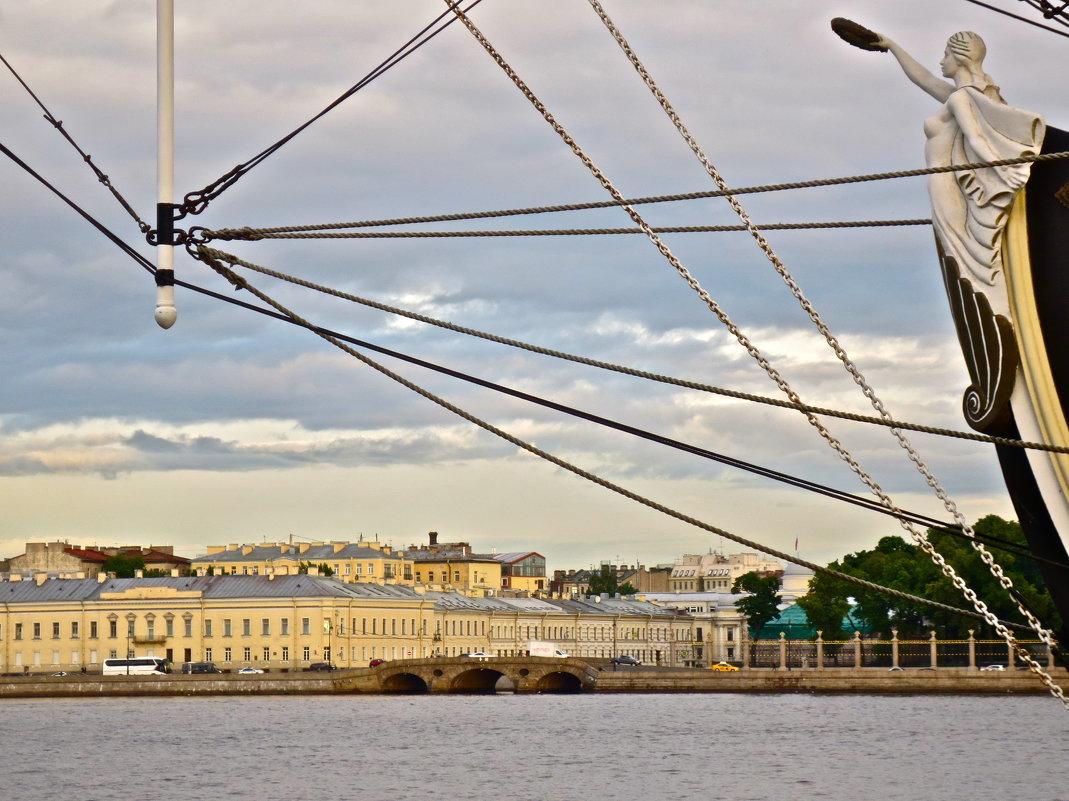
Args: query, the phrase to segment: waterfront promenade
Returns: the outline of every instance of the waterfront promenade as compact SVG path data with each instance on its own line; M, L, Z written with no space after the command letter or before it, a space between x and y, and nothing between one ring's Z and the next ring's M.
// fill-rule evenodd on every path
M11 677L0 680L0 698L59 697L322 694L440 694L487 693L504 690L523 694L584 692L598 694L645 693L796 693L819 694L965 694L969 695L1046 694L1047 690L1035 676L1025 670L983 671L969 668L911 669L890 672L885 668L781 669L752 669L726 673L697 669L643 667L618 669L576 660L524 659L490 659L478 662L460 659L405 660L368 668L320 673L294 673L179 675L152 677L80 675ZM1065 687L1069 676L1063 667L1050 671L1055 681Z

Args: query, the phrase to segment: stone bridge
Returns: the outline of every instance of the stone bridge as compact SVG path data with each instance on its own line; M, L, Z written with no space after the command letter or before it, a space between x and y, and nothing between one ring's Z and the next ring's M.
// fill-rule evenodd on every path
M390 661L368 671L361 671L362 677L341 675L334 678L334 685L337 690L368 691L368 684L378 684L378 692L412 694L434 693L477 694L504 691L519 693L576 693L593 690L599 671L583 660L571 658L518 657L458 657L398 660Z

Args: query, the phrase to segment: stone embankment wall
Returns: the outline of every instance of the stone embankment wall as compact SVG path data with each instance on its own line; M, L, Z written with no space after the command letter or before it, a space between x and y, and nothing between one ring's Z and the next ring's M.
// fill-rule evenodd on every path
M658 669L636 669L600 670L592 687L595 693L729 693L898 694L1044 694L1048 692L1038 678L1026 671L984 672L966 668L890 671L883 668L818 670L789 670L756 669L723 673L706 670ZM178 695L258 695L382 693L378 675L373 670L362 669L331 674L300 673L249 675L173 675L161 677L141 677L78 675L62 677L31 676L0 679L0 698ZM1060 686L1069 687L1069 673L1059 667L1049 672Z
M700 671L674 672L609 670L599 673L595 692L604 693L665 692L676 693L742 692L892 694L1045 694L1049 691L1036 676L1027 671L983 671L967 668L942 668L935 670L908 669L892 672L885 668L863 668L859 669L792 670L754 669L731 672ZM1057 683L1065 689L1069 675L1064 668L1047 671Z

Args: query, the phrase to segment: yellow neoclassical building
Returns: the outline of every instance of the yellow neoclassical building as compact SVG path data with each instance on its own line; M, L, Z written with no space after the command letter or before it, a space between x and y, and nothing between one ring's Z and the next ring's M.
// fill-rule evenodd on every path
M550 641L575 655L608 658L625 652L649 663L685 664L694 634L693 620L648 603L623 599L550 600L519 598L470 598L458 593L420 592L405 586L346 582L314 575L225 575L147 578L54 578L43 574L32 580L0 580L0 673L39 673L59 671L100 671L102 659L127 655L166 657L174 662L212 661L225 671L249 666L269 670L294 671L324 660L342 668L366 666L370 660L454 656L476 650L502 656L527 653L533 641Z

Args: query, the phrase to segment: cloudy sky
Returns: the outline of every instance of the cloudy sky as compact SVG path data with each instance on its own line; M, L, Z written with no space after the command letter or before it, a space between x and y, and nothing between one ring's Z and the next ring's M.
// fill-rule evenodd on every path
M0 167L0 557L21 553L24 541L165 544L191 556L213 543L376 537L400 546L424 541L430 529L483 550L539 550L554 567L584 567L605 559L665 563L683 553L739 547L591 485L455 417L305 331L187 291L178 290L179 322L166 332L152 322L155 289L150 276L10 161ZM1067 126L1067 101L1052 76L1064 75L1069 41L960 0L765 0L604 0L604 5L729 185L741 186L922 167L922 122L935 103L906 81L891 56L852 49L833 36L827 21L845 15L895 38L935 71L948 34L968 28L986 37L990 71L1009 101ZM540 206L607 199L601 187L466 30L455 24L257 167L184 226L263 227ZM218 242L248 261L368 298L511 338L694 381L773 396L776 388L644 236ZM202 188L320 110L441 12L441 2L178 0L176 29L176 181L181 194ZM716 451L860 493L857 481L798 414L661 385L491 344L249 274L253 284L312 321L367 341ZM927 227L768 233L770 242L897 418L959 429L964 378ZM385 366L494 424L605 478L732 532L824 562L901 530L888 520L381 357ZM155 198L155 4L145 0L1 0L0 51L145 219L153 220ZM702 191L712 184L585 0L483 0L472 18L591 158L627 197ZM866 403L746 234L666 234L672 251L809 402L867 413ZM13 77L0 74L0 141L150 259L154 251ZM756 223L927 218L923 178L741 197ZM990 447L916 434L911 437L970 520L991 512L1012 516ZM886 430L832 420L829 426L902 506L945 518ZM630 227L619 209L422 225L423 231ZM654 226L736 223L723 199L640 206ZM229 295L228 284L180 250L177 277ZM1033 14L1023 3L993 0L1014 13Z

